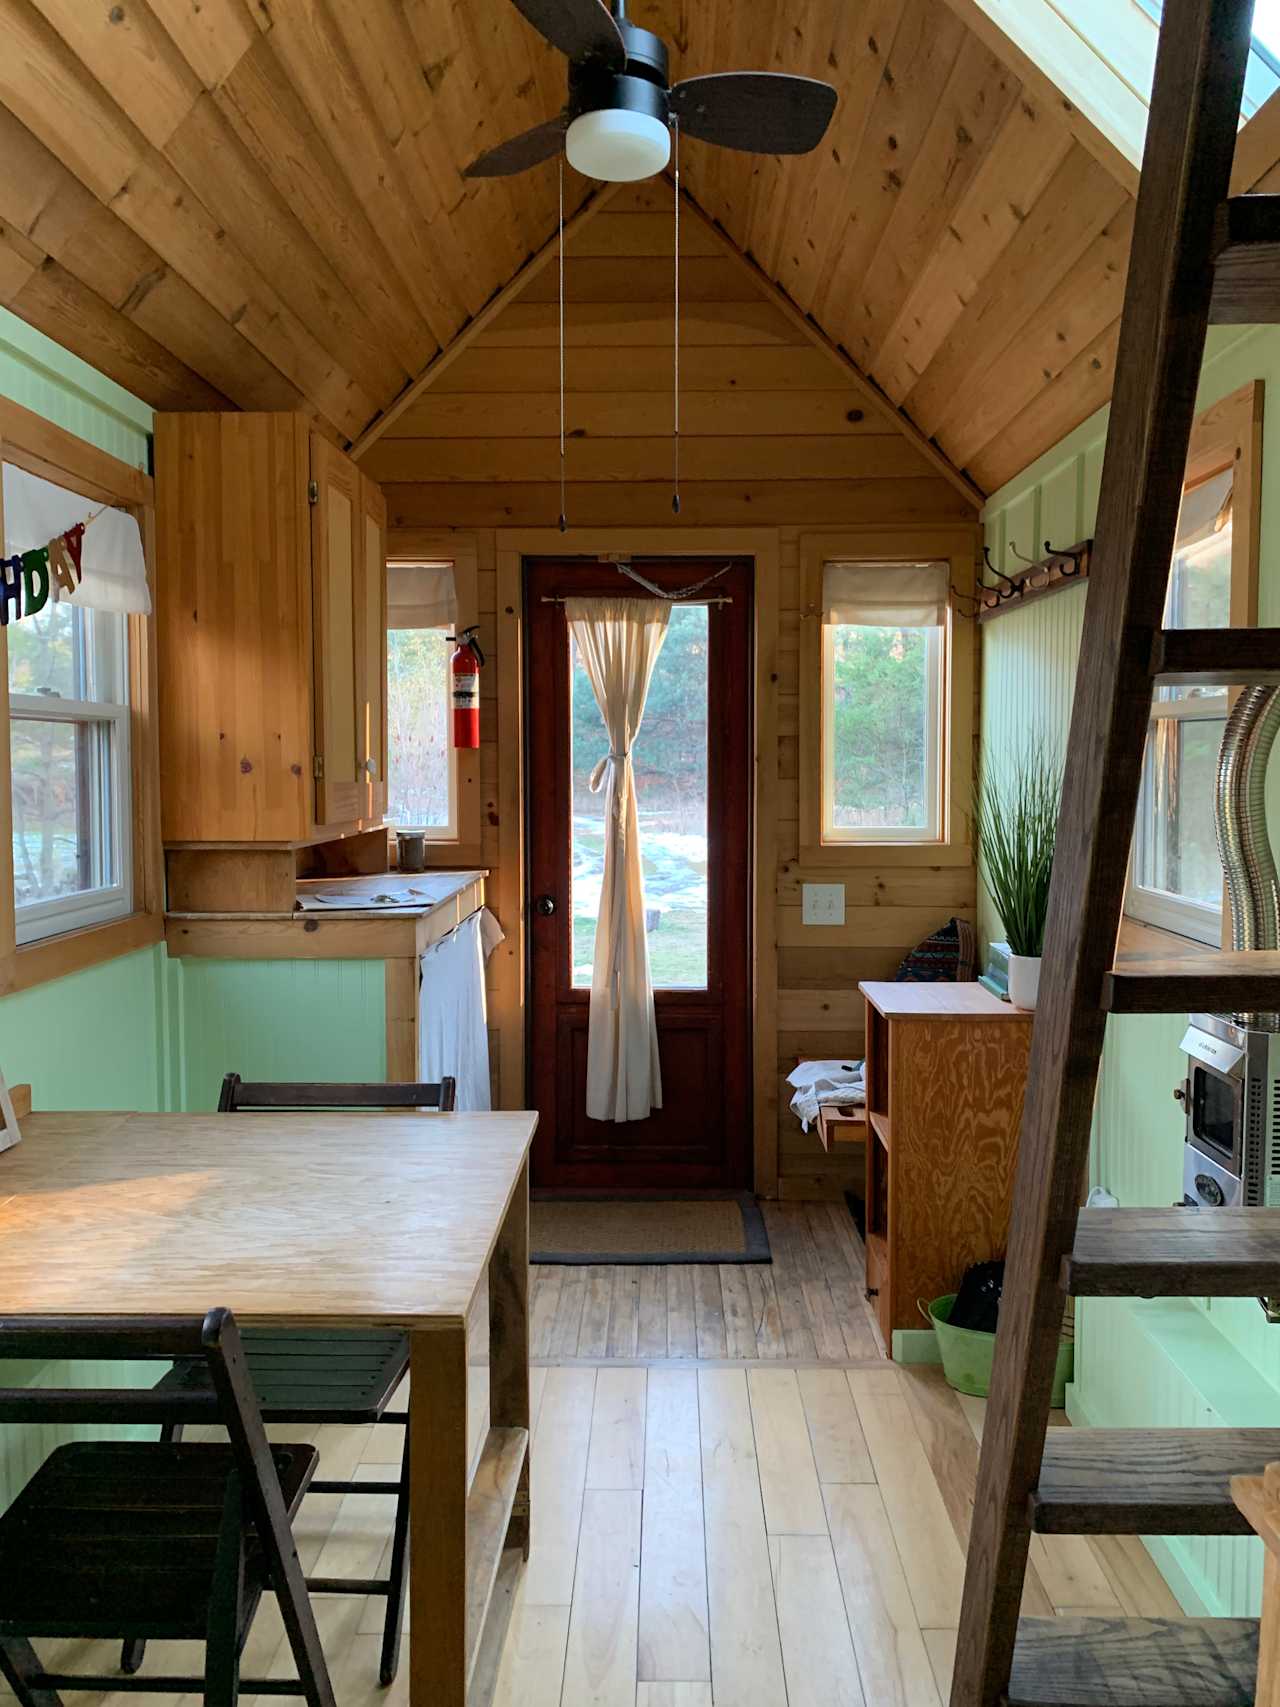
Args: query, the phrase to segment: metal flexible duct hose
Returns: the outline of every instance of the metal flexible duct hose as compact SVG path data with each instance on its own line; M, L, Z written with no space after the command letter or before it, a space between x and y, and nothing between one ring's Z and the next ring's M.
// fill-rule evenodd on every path
M1218 849L1226 879L1231 911L1233 948L1240 951L1280 948L1280 882L1266 824L1265 786L1268 763L1280 726L1280 687L1253 686L1243 689L1229 717L1218 760L1215 815ZM1235 1023L1266 1031L1280 1031L1280 1013L1233 1014Z

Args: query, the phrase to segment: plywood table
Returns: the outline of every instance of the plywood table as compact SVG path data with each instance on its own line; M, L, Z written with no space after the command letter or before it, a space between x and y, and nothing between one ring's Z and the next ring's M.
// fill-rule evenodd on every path
M506 1111L490 1114L35 1115L23 1122L24 1143L0 1156L0 1308L12 1314L195 1314L228 1305L244 1323L402 1328L410 1334L410 1684L413 1707L464 1707L502 1552L508 1546L528 1552L528 1153L537 1115ZM491 1426L469 1485L467 1319L488 1278Z

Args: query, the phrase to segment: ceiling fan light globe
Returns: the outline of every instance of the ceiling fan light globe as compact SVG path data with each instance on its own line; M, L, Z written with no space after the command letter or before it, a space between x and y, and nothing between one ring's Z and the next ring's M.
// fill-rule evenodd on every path
M663 121L647 113L611 108L583 113L569 125L565 139L566 154L571 166L583 175L607 182L633 182L653 176L665 169L670 156L670 131Z

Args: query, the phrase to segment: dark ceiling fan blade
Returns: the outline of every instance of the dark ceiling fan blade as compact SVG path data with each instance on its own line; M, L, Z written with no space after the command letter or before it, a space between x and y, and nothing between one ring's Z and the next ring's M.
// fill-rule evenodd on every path
M559 116L507 140L482 154L465 169L464 176L470 178L501 177L520 173L555 156L561 149L567 122L565 115Z
M744 72L706 75L678 82L670 91L670 109L685 134L725 147L767 154L805 154L817 146L826 130L838 99L835 89L820 80L778 73Z
M546 40L576 63L594 59L620 72L624 64L626 55L622 36L611 12L600 0L512 0L526 19Z

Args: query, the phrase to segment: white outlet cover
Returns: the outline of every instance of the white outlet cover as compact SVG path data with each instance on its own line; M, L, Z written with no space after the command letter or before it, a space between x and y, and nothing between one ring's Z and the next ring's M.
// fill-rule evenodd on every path
M845 886L841 883L825 884L803 883L802 888L802 920L805 925L820 926L842 926L845 921Z

